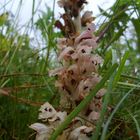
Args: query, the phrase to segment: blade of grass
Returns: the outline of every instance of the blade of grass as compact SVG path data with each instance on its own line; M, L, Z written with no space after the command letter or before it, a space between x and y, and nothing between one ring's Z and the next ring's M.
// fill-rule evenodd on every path
M64 122L61 122L63 123L59 126L58 127L51 136L49 140L55 140L60 133L67 127L74 117L75 118L81 111L93 98L99 90L103 87L105 83L112 74L117 67L119 65L115 64L108 70L108 71L101 81L100 81L94 89L95 90L92 90L90 94L82 101L81 102L67 117Z
M114 79L113 83L113 87L115 87L115 86L119 80L123 69L126 61L129 55L129 51L125 52L125 53L122 59L119 67L118 66L118 70Z
M9 1L5 1L3 5L1 5L0 10L0 11L4 9L5 9L5 7L12 1L10 0Z
M136 87L138 90L140 87L140 85L133 84L124 82L117 82L118 86L119 85L130 87Z
M140 81L140 78L138 77L130 76L132 75L121 74L122 77L135 80Z
M94 140L98 140L99 135L101 130L101 127L103 123L104 117L107 107L109 100L109 96L113 89L117 83L119 79L121 74L127 58L128 58L129 53L127 51L124 55L124 56L121 61L120 65L117 72L116 72L110 77L107 93L105 95L105 101L104 99L103 107L100 114L100 118L97 124L95 133L94 134L92 138Z
M105 125L104 124L104 128L102 132L101 139L101 140L105 140L106 135L108 128L109 125L113 117L121 105L124 101L129 95L136 87L133 88L126 93L123 97L118 103L113 111L109 117Z
M120 128L121 123L120 122L117 126L116 125L114 129L113 127L113 130L106 136L105 140L108 140L115 132L118 128Z
M101 130L101 127L103 123L105 114L107 110L107 107L109 102L110 96L111 91L112 93L113 87L112 89L113 83L113 82L115 75L115 71L110 78L108 85L108 88L106 93L105 94L105 98L103 104L102 111L101 109L100 117L98 121L96 126L96 130L92 137L93 140L98 140L99 135Z
M136 116L133 116L128 110L128 112L132 118L136 126L137 131L139 139L140 140L140 126L138 122L135 117Z
M33 0L32 5L32 26L34 22L34 18L35 6L35 0Z

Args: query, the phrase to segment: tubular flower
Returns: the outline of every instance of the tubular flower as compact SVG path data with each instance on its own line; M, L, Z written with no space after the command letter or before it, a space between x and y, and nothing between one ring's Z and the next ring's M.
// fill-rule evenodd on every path
M51 76L56 76L57 78L55 85L57 87L60 94L60 103L59 110L66 110L64 111L56 111L48 102L41 106L39 115L38 119L42 121L45 124L39 123L31 124L30 128L34 129L37 133L36 140L47 140L58 125L65 120L66 116L72 111L74 107L82 101L96 85L100 82L101 78L98 73L98 67L102 64L103 60L95 51L97 47L96 38L94 34L95 30L95 25L91 22L95 19L92 16L92 12L86 11L81 17L80 13L83 8L84 4L87 4L86 0L59 0L58 5L62 8L64 8L65 13L60 17L65 21L62 25L61 21L57 20L55 25L63 32L64 38L60 38L57 45L58 49L58 59L60 63L61 61L62 66L50 71L49 74ZM107 90L101 89L92 100L86 108L84 108L80 115L85 119L80 120L75 118L69 126L63 132L57 139L70 140L89 140L96 127L96 121L99 119L102 106L102 98ZM84 120L90 120L88 121Z

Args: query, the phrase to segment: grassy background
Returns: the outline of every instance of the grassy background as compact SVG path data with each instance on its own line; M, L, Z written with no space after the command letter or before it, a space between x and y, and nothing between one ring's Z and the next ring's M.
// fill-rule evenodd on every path
M35 133L27 127L37 121L38 109L42 103L48 101L57 107L59 103L59 94L54 85L55 80L56 79L48 76L48 70L59 66L56 56L57 51L56 44L56 39L61 36L61 33L56 31L53 26L55 21L53 12L48 8L45 10L36 22L32 19L23 27L18 26L17 16L19 12L12 19L7 10L0 15L0 140L21 140L34 139ZM115 83L113 86L107 101L110 106L116 110L110 121L108 117L104 119L104 123L105 127L100 130L101 135L103 135L106 130L106 135L99 138L114 140L127 140L132 139L137 140L140 135L140 108L140 53L140 2L137 0L129 0L125 1L121 0L117 0L115 4L112 7L105 11L101 8L100 9L101 14L96 18L99 19L104 18L105 20L99 22L99 29L96 31L96 35L100 37L99 43L99 47L96 52L104 58L104 63L100 70L100 75L105 76L108 69L116 62L119 64L120 70ZM129 52L129 56L126 61L125 65L122 64L123 59L126 51ZM34 7L35 0L33 0L32 12L32 16L36 15ZM34 34L34 37L29 36L32 30ZM39 33L40 39L36 36L35 32ZM109 86L107 81L105 87ZM108 127L106 122L110 122ZM102 124L98 123L101 127ZM124 97L129 93L128 96ZM102 37L103 32L104 36ZM109 117L111 117L110 113Z

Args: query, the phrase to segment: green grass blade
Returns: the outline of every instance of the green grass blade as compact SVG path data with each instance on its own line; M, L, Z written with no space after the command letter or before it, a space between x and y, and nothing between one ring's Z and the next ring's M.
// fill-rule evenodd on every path
M109 100L109 93L111 93L111 92L115 86L118 81L120 77L124 66L127 58L128 58L129 53L127 51L124 55L124 56L121 61L121 63L119 67L117 73L116 71L116 75L115 72L110 78L110 79L107 92L105 95L105 99L103 105L103 107L100 114L100 118L97 124L95 133L94 134L92 138L94 140L98 140L99 134L101 130L102 122L103 124L104 117L107 107Z
M74 118L78 115L81 111L93 98L99 90L103 87L105 83L112 74L117 67L119 65L115 64L108 70L108 71L101 81L100 81L94 89L95 90L92 90L90 94L87 96L86 97L72 112L68 115L64 122L62 122L62 124L56 128L55 132L52 134L49 140L55 140L60 133L68 126L73 119Z
M35 0L33 0L32 9L32 26L34 22L34 18L35 8Z
M136 126L137 131L139 139L140 140L140 126L138 122L135 117L136 116L133 116L129 111L129 113L133 120Z
M118 70L114 79L113 83L113 87L115 87L115 86L119 80L123 69L126 61L129 55L129 54L128 50L127 53L126 51L122 59L119 67L118 66Z
M101 140L105 140L106 135L108 127L113 117L121 105L129 95L135 88L136 87L133 88L126 93L123 97L118 103L113 111L109 117L105 125L101 136Z
M96 126L96 130L92 137L93 140L98 140L99 135L101 130L101 127L103 123L105 114L107 110L107 107L109 102L110 96L111 91L112 93L113 87L112 89L114 77L115 77L115 72L110 78L107 91L105 94L105 97L102 109L100 114L100 118L99 119Z

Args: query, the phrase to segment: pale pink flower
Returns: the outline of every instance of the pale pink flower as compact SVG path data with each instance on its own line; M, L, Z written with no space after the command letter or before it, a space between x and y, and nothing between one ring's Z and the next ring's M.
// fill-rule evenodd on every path
M41 123L35 123L29 126L29 127L37 132L36 136L36 140L48 140L51 133L53 132L51 127L49 127Z
M63 60L62 59L66 60L66 61L70 59L72 54L74 53L74 49L71 47L66 47L60 54L58 58L59 61Z
M102 105L102 99L96 99L94 98L90 105L90 109L93 110L97 111L101 111Z
M62 6L63 8L65 4L65 0L61 0L57 1L58 6L62 8Z
M57 39L57 46L59 50L62 50L67 47L67 39L65 38L61 38Z
M94 19L91 11L86 11L80 18L80 11L82 10L82 6L86 3L86 0L59 0L58 3L59 6L64 8L65 13L61 15L61 17L65 23L61 23L61 21L56 21L56 27L58 27L66 38L62 38L57 40L58 52L58 60L61 62L62 66L53 70L49 71L49 76L56 76L57 79L55 83L55 87L57 87L60 93L60 103L59 107L67 110L67 112L63 111L58 111L53 108L48 102L41 106L39 116L38 118L42 121L46 123L46 125L39 123L33 124L29 127L37 131L36 140L48 140L48 138L58 125L60 125L65 119L68 113L92 91L102 78L98 74L98 69L102 64L103 59L95 53L95 49L97 48L96 37L94 34L95 30L95 24L91 23ZM95 126L95 125L87 123L82 117L80 119L74 118L69 126L65 129L61 135L59 135L57 139L61 140L89 140ZM105 93L105 89L101 89L95 96L88 105L83 110L81 113L85 119L87 119L96 123L100 116L100 112L102 107L102 99ZM81 29L85 30L80 34ZM87 124L93 127L86 126Z
M74 97L78 100L80 99L78 98L83 98L89 93L92 88L96 86L96 85L100 80L100 78L96 76L92 76L88 77L80 81L80 82L75 93L75 96Z
M92 63L93 61L95 65L98 65L102 63L103 61L103 60L100 56L96 54L97 55L93 55L92 58Z
M94 56L90 55L84 55L82 56L78 56L80 57L76 59L79 59L77 60L77 64L80 70L80 73L83 75L88 75L92 73L93 72L97 72L97 67L98 63L95 63Z
M92 48L92 46L84 45L78 45L76 49L76 52L74 53L81 54L91 54Z
M80 72L77 64L74 64L70 66L67 71L68 75L68 76L70 79L74 79L75 81L79 81L80 76ZM74 84L71 80L71 84L74 85Z
M81 126L75 129L71 132L69 137L68 140L90 140L91 138L90 137L92 133L93 129L92 127L88 127L83 125L84 126Z
M93 111L89 114L88 119L88 120L93 121L95 121L99 120L100 114L99 112Z
M67 115L68 114L64 111L65 112L58 111L60 112L57 112L53 118L49 119L49 124L54 128L61 124L65 119Z
M104 95L106 93L106 89L102 88L104 89L99 90L96 95L95 98L97 99L101 99Z
M57 112L56 111L53 107L54 106L50 105L47 101L45 104L43 104L39 110L40 111L38 119L41 119L43 121L47 121L55 116Z
M95 30L95 25L93 24L89 24L86 30L79 35L75 40L75 45L79 44L82 40L91 39L93 38L93 33Z
M86 46L92 47L93 51L94 50L97 48L96 37L93 36L93 38L89 39L82 40L79 45L83 46L88 45Z
M61 68L57 68L53 70L50 70L49 72L49 76L56 76L61 75L65 72L66 68L64 67L59 67Z
M92 13L92 11L87 11L82 15L81 22L84 27L85 25L86 27L87 23L91 23L94 19L92 16L93 11Z

